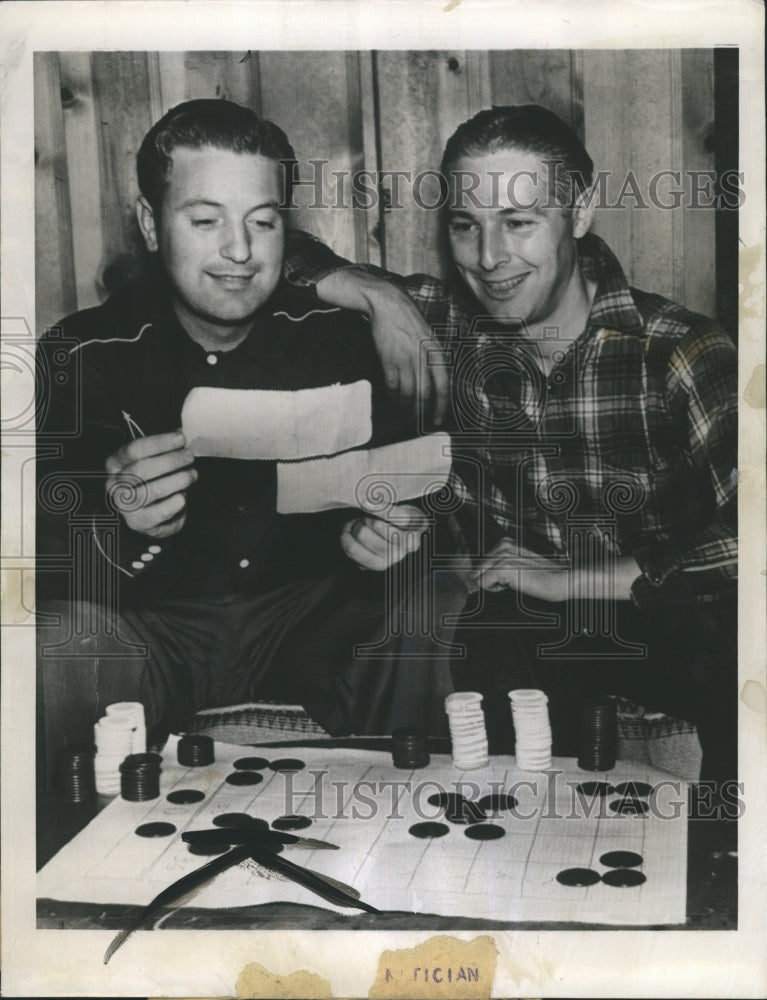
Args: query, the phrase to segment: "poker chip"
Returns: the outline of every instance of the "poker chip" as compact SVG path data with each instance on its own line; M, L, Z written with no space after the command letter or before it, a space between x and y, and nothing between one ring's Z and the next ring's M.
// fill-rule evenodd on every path
M256 771L241 770L233 772L227 776L225 780L227 784L241 786L260 784L264 780L262 775Z
M213 825L217 827L243 829L268 828L269 824L263 818L252 817L245 813L226 813L219 814L212 819Z
M299 771L305 768L305 762L299 759L293 758L282 758L271 762L267 765L273 771L286 773Z
M170 836L176 832L176 826L172 823L157 821L143 824L136 828L135 833L139 836L147 838L164 837Z
M571 887L581 887L595 885L600 881L600 876L597 872L590 869L582 868L570 868L562 871L557 874L556 879L560 884Z
M508 692L515 735L515 751L517 767L521 770L530 771L541 771L551 768L552 734L548 712L548 699L543 691L535 689L516 689Z
M423 729L416 727L401 727L394 730L392 734L392 758L394 766L401 769L414 769L428 766L430 762L430 756L428 746L428 739Z
M192 804L201 801L206 797L203 791L195 789L181 789L170 792L165 799L173 804Z
M266 768L269 763L265 757L252 757L240 758L234 762L232 766L236 769L251 770L262 770Z
M207 766L213 763L215 758L213 740L208 736L200 734L186 735L179 739L177 747L177 759L179 764L186 767L200 767Z
M646 876L642 873L632 868L616 868L604 873L601 877L602 882L610 886L626 888L631 887L636 887L642 884L646 881Z
M456 692L446 696L445 706L448 717L452 748L452 755L454 766L463 770L479 769L487 766L489 762L488 745L484 714L482 708L482 695L476 692Z
M608 782L602 782L590 781L588 782L583 782L577 785L577 791L582 795L588 797L598 796L603 797L616 791Z
M96 749L94 745L73 745L59 751L55 765L54 784L58 797L66 801L75 803L85 801L93 796L96 790L95 781L94 756Z
M505 811L509 811L515 808L517 804L517 800L511 793L502 792L500 793L491 793L482 797L477 803L479 807L483 812L495 815Z
M649 805L640 799L628 797L624 797L610 803L609 807L611 811L619 815L633 816L646 814L649 810Z
M304 829L311 826L311 820L308 816L294 815L285 815L274 820L271 825L274 830L286 832Z
M499 826L487 823L469 826L463 833L469 839L482 841L499 839L505 836L505 830Z
M122 798L131 801L148 801L159 797L160 791L159 786L160 782L161 760L160 755L152 753L141 753L127 756L120 766L120 790Z
M449 828L443 823L426 821L414 824L409 829L409 833L414 837L423 839L436 838L442 837L449 833Z
M597 771L605 771L614 768L616 760L617 734L616 703L613 698L605 697L589 701L582 707L580 719L578 765L582 770Z
M617 850L603 854L600 858L600 863L611 868L631 868L636 867L642 864L643 860L642 856L634 852L622 850Z
M637 781L628 781L615 786L615 791L622 795L634 798L646 798L653 792L653 786L645 782Z

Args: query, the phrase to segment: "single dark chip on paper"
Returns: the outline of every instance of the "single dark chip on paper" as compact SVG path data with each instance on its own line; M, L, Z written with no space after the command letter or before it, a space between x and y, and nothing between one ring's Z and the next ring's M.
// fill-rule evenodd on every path
M269 762L268 767L272 770L278 772L292 772L299 771L305 768L305 762L299 759L293 758L284 758Z
M504 837L506 831L500 826L489 824L470 825L464 832L466 837L473 840L495 840Z
M639 781L627 781L615 786L615 791L620 794L634 798L646 798L653 792L653 786L647 783Z
M615 887L635 887L643 884L646 880L646 876L633 868L616 868L602 874L602 881L606 884Z
M263 770L269 765L269 761L266 758L253 756L255 757L250 757L240 758L233 763L233 768L240 770Z
M149 838L170 836L176 832L176 827L171 823L158 821L143 824L136 828L135 833L139 836Z
M635 852L617 850L603 854L600 858L600 863L611 868L631 868L639 866L643 863L643 857Z
M564 885L572 887L579 887L595 885L600 881L600 875L596 872L590 869L582 868L571 868L562 871L557 874L556 878L558 882Z
M202 801L205 797L205 793L200 790L194 789L181 789L170 792L166 797L167 801L176 804L190 804Z
M251 771L235 771L226 777L226 782L232 785L246 786L247 785L255 785L263 781L263 777L259 772Z
M432 838L438 838L444 836L449 833L449 828L444 824L436 822L422 822L412 825L409 829L409 833L414 837L423 839Z
M296 815L285 815L274 820L271 825L273 829L281 831L287 831L304 829L310 826L312 821L309 817Z

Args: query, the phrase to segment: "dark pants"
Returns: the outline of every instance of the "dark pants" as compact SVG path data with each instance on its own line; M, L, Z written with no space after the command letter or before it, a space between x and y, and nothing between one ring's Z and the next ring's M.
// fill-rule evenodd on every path
M355 567L323 578L296 581L267 594L167 601L151 607L124 607L117 613L92 604L47 603L39 607L43 624L38 627L38 778L49 777L56 750L76 742L93 742L93 726L110 702L137 699L144 704L148 730L158 735L183 729L196 710L257 700L271 700L300 705L331 734L387 734L400 725L425 725L434 733L445 731L443 697L451 690L449 664L452 647L438 638L442 626L435 618L437 607L459 612L467 592L452 574L424 579L408 570L418 564L407 560L389 574L359 572Z
M512 592L472 594L455 637L465 648L465 656L454 663L453 678L457 689L481 690L492 751L511 752L514 744L507 691L516 687L538 687L548 694L555 755L578 756L580 706L588 697L601 694L623 695L650 711L660 711L696 724L703 753L701 778L720 781L737 777L737 616L735 599L700 606L679 606L640 611L630 602L615 602L613 616L605 629L604 608L584 602L572 607L525 598L520 603Z

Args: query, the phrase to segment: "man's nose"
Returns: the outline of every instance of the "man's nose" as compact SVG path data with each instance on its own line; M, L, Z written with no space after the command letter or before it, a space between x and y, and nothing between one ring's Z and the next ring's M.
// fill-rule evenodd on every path
M480 265L484 270L491 271L509 260L509 252L503 240L503 235L498 228L492 227L482 232L480 236Z
M243 263L251 257L251 248L249 232L245 225L232 223L227 229L220 248L220 252L223 257L234 262Z

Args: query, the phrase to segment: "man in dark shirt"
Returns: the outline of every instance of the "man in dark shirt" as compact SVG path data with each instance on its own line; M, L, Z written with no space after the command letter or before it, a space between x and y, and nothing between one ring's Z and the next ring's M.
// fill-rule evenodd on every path
M196 709L266 697L301 704L332 733L388 726L386 693L368 694L360 711L356 700L366 682L355 672L351 690L342 675L356 641L372 638L385 610L380 582L346 558L339 543L344 512L284 516L277 513L275 462L196 457L180 429L182 404L192 388L295 390L368 380L372 386L373 444L408 432L383 396L381 370L367 323L360 314L319 306L315 298L281 281L285 251L286 166L294 161L293 149L279 127L228 101L192 101L171 110L147 134L138 155L138 221L154 266L145 281L115 293L104 305L69 316L41 339L39 357L38 533L39 703L49 754L64 743L90 738L93 724L111 701L142 700L149 726L180 727ZM407 507L399 531L407 538Z

